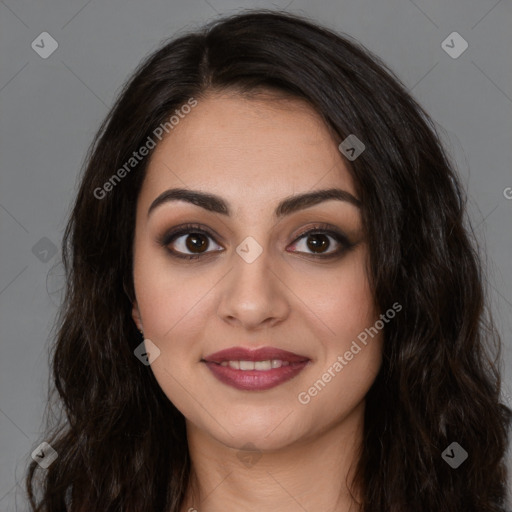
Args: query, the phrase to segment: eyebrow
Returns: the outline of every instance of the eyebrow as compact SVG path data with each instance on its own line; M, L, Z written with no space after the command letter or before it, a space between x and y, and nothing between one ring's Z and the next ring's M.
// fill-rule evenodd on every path
M331 189L320 190L309 192L302 194L290 196L281 201L276 208L274 214L275 218L280 218L295 212L315 205L328 200L337 200L347 202L359 208L361 207L361 201L348 192L338 188L329 188ZM210 211L231 217L231 210L228 202L216 195L195 190L179 188L166 190L162 193L153 201L148 210L148 216L158 207L171 201L185 201Z

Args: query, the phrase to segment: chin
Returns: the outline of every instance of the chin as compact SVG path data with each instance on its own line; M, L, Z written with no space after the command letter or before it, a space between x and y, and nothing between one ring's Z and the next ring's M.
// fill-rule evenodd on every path
M237 424L235 427L231 422L231 428L228 428L230 435L223 430L219 432L220 438L216 436L219 441L228 446L235 449L240 449L245 447L249 450L253 449L263 451L268 451L277 450L287 446L294 442L296 438L297 432L290 432L286 426L279 426L279 421L259 425L259 427L253 424Z

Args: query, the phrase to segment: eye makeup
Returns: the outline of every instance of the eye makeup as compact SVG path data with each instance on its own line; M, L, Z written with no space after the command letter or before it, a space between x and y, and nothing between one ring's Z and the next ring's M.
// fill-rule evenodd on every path
M315 259L332 259L340 257L357 245L353 242L338 228L330 224L324 223L315 223L303 229L298 233L294 235L294 241L290 244L292 247L296 246L303 240L307 241L312 239L316 243L321 245L320 249L325 248L325 241L329 250L332 245L338 245L336 249L329 252L308 252L293 250L288 252L300 254ZM188 260L199 259L210 257L219 252L223 252L223 249L207 250L211 245L208 241L201 245L207 249L197 253L185 253L170 247L180 238L186 235L190 236L196 235L192 238L196 240L203 238L213 240L215 244L219 245L216 239L217 237L211 230L200 224L194 223L185 223L165 231L156 240L159 246L163 247L167 251L171 257ZM188 246L186 250L192 250Z

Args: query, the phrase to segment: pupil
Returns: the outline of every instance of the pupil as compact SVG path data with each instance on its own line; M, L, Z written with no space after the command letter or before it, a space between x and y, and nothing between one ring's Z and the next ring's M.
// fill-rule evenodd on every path
M192 251L197 250L203 253L207 245L207 243L202 234L197 233L195 234L189 234L186 241L187 248Z
M327 235L320 234L311 234L308 238L308 248L315 252L320 252L319 250L324 249L330 244L326 236Z

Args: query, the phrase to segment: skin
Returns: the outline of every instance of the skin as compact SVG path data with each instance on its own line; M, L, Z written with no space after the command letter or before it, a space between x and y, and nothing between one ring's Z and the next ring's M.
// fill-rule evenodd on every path
M132 317L145 336L161 350L150 366L163 391L185 417L193 471L182 512L196 509L200 512L325 510L340 511L357 510L346 483L357 460L363 426L365 396L381 367L382 341L380 332L305 405L298 400L298 393L306 391L348 350L358 334L378 320L380 312L375 308L366 270L368 252L359 207L345 201L328 200L276 220L272 215L277 203L288 196L332 187L344 189L357 198L355 186L334 139L318 114L302 101L215 93L199 100L198 104L153 151L137 204L133 272L136 296ZM294 378L266 391L240 391L217 380L201 359L216 351L239 345L253 349L272 346L307 356L312 362ZM315 250L300 234L317 222L327 222L345 234L354 247L329 260L311 257ZM218 194L230 204L231 218L183 201L166 202L147 214L152 201L165 190L177 187ZM194 247L185 244L190 235L182 235L166 247L157 243L158 237L175 226L189 222L198 223L218 236L199 239L209 244L199 260L186 260L171 256L168 249L194 254ZM248 235L254 238L264 250L256 260L248 264L235 250ZM325 235L329 245L322 250L328 254L343 246ZM254 456L248 463L241 460L242 452ZM252 453L240 449L251 442Z

